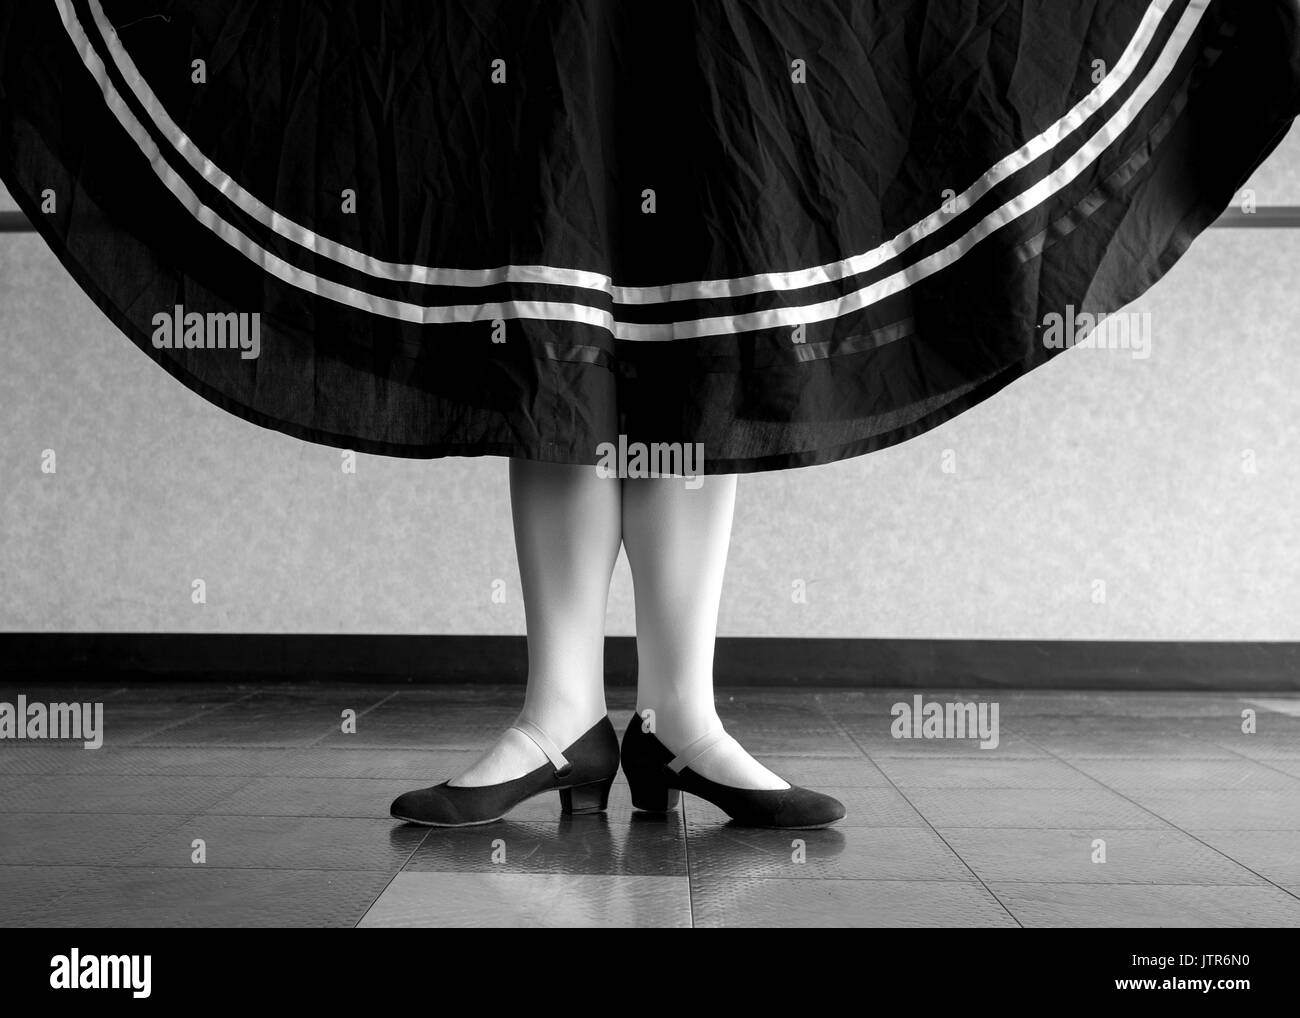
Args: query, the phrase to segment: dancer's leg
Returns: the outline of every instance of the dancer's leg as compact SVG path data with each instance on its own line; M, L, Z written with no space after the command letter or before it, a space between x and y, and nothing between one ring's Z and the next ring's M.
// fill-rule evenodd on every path
M638 658L638 711L655 711L655 734L674 754L720 725L713 695L713 661L718 613L732 522L737 480L735 475L708 475L699 489L691 490L678 478L627 479L623 481L622 534L634 580ZM691 769L705 778L735 787L771 789L788 787L787 783L756 761L735 741L727 738L693 763Z
M620 481L600 478L593 467L550 464L512 458L509 471L513 522L526 619L529 668L527 690L521 717L537 725L561 748L572 743L606 714L603 681L604 623L609 585L620 545ZM546 762L545 756L530 738L510 729L452 785L489 785L521 776Z

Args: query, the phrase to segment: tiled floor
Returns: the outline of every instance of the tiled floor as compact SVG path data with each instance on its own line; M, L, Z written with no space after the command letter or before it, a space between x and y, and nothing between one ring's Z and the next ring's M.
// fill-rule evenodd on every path
M41 741L0 740L0 925L411 926L442 925L1300 926L1300 698L1218 694L1002 692L977 696L930 691L927 700L995 699L999 704L1000 745L987 751L971 740L893 739L891 706L914 695L887 691L726 690L719 708L732 733L788 779L833 793L847 804L848 819L827 831L780 832L736 829L710 804L689 796L668 819L635 814L621 777L606 816L561 818L555 794L531 800L498 825L434 831L393 822L386 811L396 793L448 777L515 716L518 688L259 687L192 686L0 690L0 702L102 701L106 738L101 750ZM633 707L628 690L610 694L613 721L622 731ZM340 731L345 709L358 714L356 734ZM1257 732L1240 731L1246 709L1257 711Z

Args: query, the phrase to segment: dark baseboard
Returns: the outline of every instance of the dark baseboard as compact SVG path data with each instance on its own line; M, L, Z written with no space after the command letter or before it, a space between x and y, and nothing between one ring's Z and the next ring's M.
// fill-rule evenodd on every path
M791 638L725 637L718 640L714 678L719 686L795 686L849 688L982 688L1300 691L1300 642L1205 642ZM70 633L0 633L0 685L17 688L51 684L182 682L295 683L332 682L380 682L390 684L522 683L526 675L526 644L523 636L470 636ZM633 637L608 637L606 643L606 677L612 687L635 684L636 651Z

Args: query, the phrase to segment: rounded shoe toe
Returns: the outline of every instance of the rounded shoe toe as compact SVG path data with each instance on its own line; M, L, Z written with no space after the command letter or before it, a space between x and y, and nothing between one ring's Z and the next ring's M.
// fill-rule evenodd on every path
M844 818L848 814L844 804L832 796L797 786L792 786L791 792L782 803L779 815L781 824L792 828L826 826Z
M441 792L441 785L405 792L395 799L390 808L390 815L394 818L419 823L452 823L456 821L455 812Z

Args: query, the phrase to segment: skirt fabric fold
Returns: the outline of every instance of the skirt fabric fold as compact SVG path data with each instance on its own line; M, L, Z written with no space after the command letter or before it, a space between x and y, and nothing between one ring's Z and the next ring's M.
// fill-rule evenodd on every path
M809 0L483 0L340 2L29 0L0 10L0 178L62 264L123 333L180 382L229 413L304 440L397 457L496 455L593 465L610 443L697 444L707 473L756 472L829 462L886 448L942 424L1063 351L1047 323L1120 310L1151 287L1230 203L1300 114L1300 0L1102 0L1062 6L1027 0Z

